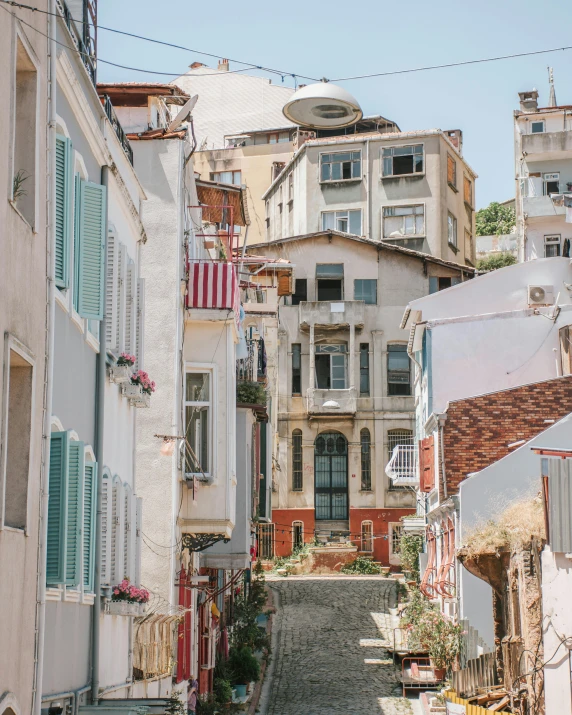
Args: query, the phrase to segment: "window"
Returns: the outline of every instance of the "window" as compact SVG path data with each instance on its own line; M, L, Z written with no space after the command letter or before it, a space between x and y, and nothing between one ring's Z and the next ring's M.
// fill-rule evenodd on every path
M290 141L289 132L275 132L268 134L268 143L271 144L282 143L286 143Z
M73 181L72 158L73 152L70 140L65 137L58 135L56 139L55 170L56 177L55 200L55 281L57 288L64 289L69 288L69 260L72 231L72 208Z
M106 345L108 350L116 354L124 351L136 356L136 369L142 369L143 365L144 335L144 310L145 280L137 278L137 266L129 256L126 247L118 241L116 236L110 231L107 241L107 272L105 286L107 314L106 331Z
M36 142L37 70L18 35L16 51L14 134L11 198L26 221L33 227L35 223L36 191Z
M393 451L396 446L410 446L414 445L413 436L413 431L406 429L394 429L392 430L388 430L387 437L387 461L389 462L393 455ZM397 491L407 489L407 487L400 486L396 486L393 480L390 480L389 491Z
M448 213L447 219L448 241L449 245L457 249L457 219L450 213Z
M360 431L361 457L361 491L371 491L372 487L371 470L371 439L369 430L365 428Z
M320 160L321 168L320 172L321 182L331 182L357 179L361 179L361 151L354 152L343 152L327 154L320 154Z
M406 345L393 344L388 346L388 396L406 396L411 394L411 371L409 358Z
M304 542L304 533L303 531L304 527L303 522L299 521L294 521L292 524L292 542L293 552L296 552L303 548Z
M466 176L463 177L464 197L464 201L466 205L472 208L473 206L473 185L470 179Z
M544 253L545 257L557 257L561 255L561 235L545 235L544 238Z
M460 276L429 276L429 293L431 294L451 287L452 286L456 285L462 281Z
M361 551L366 552L373 552L373 521L365 521L361 523Z
M301 302L307 302L307 279L295 278L295 288L294 292L292 296L291 302L293 306L297 305Z
M318 389L346 389L346 361L347 345L333 345L327 344L316 346L315 365L315 384Z
M317 301L335 301L343 299L343 282L344 268L343 264L318 264L316 268L317 296Z
M69 432L53 432L51 436L49 475L49 494L48 511L46 580L48 585L65 585L76 589L82 583L88 589L93 589L95 544L94 538L97 485L97 465L94 461L86 460L84 442L72 440Z
M186 373L185 405L186 423L185 434L190 445L192 452L187 448L185 470L187 474L203 474L207 475L211 474L212 408L211 396L212 390L211 382L212 372L205 372L194 371Z
M211 181L235 185L241 185L241 170L232 170L230 171L226 171L212 172L210 175Z
M466 260L471 261L473 260L473 238L471 233L466 229L464 230L465 248L465 256Z
M346 210L342 211L334 211L322 213L322 230L334 230L355 235L361 235L362 231L361 224L361 210Z
M292 395L301 395L301 344L292 344Z
M424 218L424 205L383 207L383 237L393 239L397 238L421 236L425 235Z
M382 149L383 166L383 177L403 175L422 174L424 170L423 151L423 145L411 145L409 146L391 147Z
M354 300L363 300L366 304L370 304L374 305L377 304L377 279L355 279L354 284Z
M447 156L447 180L450 187L456 190L456 162L453 156L448 153Z
M531 129L531 133L543 133L545 130L545 124L544 120L539 120L537 121L532 121L530 125Z
M560 187L559 179L560 175L558 171L558 173L547 173L543 174L543 195L547 196L553 193L559 193L559 185Z
M303 491L303 463L302 440L302 430L297 429L292 432L292 489L295 491Z
M360 344L360 396L368 396L370 393L369 359L369 344Z
M290 172L288 176L288 201L289 203L293 201L293 172Z
M272 523L258 523L258 555L260 559L267 560L274 558L275 525Z
M399 557L400 549L400 545L401 539L403 532L403 525L395 523L391 523L390 526L391 537L390 544L390 557Z
M2 449L2 470L4 479L0 479L0 518L4 514L0 525L24 530L27 526L27 512L32 422L32 408L34 367L24 356L23 352L14 350L12 341L8 336L4 367L5 405L3 420Z

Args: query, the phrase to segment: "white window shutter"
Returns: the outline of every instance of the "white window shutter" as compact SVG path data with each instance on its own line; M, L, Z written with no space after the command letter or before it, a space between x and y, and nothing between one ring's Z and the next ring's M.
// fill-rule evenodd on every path
M123 562L122 567L123 573L123 577L131 580L132 576L131 571L131 514L132 507L131 502L131 490L128 485L124 485L123 519Z
M118 262L116 286L117 286L117 307L118 317L116 323L116 340L117 352L120 353L125 350L124 336L125 332L125 311L126 297L125 293L126 281L127 254L126 247L120 242L118 252Z
M125 329L124 350L130 354L134 354L136 349L136 342L135 338L136 330L136 273L135 264L131 262L126 265L125 290Z
M139 278L137 282L137 307L136 330L136 337L135 354L137 359L135 365L136 370L144 370L144 332L145 310L145 279Z
M123 491L118 477L114 478L112 493L112 514L111 563L111 574L114 586L124 579L123 569L123 511Z
M142 535L142 511L143 499L139 497L136 497L135 502L135 548L134 552L135 556L134 561L134 579L137 586L141 586L141 569Z
M101 507L102 511L101 518L101 562L100 567L101 581L101 585L108 587L112 585L111 578L111 553L112 531L112 516L111 512L112 492L111 478L108 474L104 473L102 483L102 496Z
M119 334L118 323L118 300L119 296L118 287L118 263L119 259L118 250L118 242L116 237L113 233L109 233L107 241L107 266L105 286L106 296L106 349L112 352L118 352L118 338Z

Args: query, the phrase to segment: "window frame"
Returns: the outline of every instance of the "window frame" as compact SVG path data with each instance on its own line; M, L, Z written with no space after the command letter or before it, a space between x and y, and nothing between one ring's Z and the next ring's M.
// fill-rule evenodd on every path
M292 343L291 346L291 395L297 397L302 395L302 376L301 355L302 357L301 343ZM297 368L295 368L294 361L295 352L298 356L299 364ZM299 390L294 390L294 384L295 376L299 382ZM299 371L296 377L295 375L295 370Z
M542 172L542 180L543 196L550 196L551 193L560 193L560 178L561 172ZM558 190L555 192L549 192L547 188L548 184L558 182ZM556 179L548 179L545 177L559 177Z
M463 196L464 202L466 206L472 209L474 208L474 183L465 172L463 175ZM468 191L466 190L468 186Z
M218 372L216 364L208 363L203 363L185 362L184 369L183 399L184 417L184 428L186 434L187 426L187 419L186 412L187 408L200 405L209 407L208 429L209 428L208 450L209 460L209 470L201 472L186 472L187 454L183 459L184 478L193 477L200 477L204 476L213 478L216 474L217 464L217 450L214 448L217 443L217 420L215 414L216 405L218 404L218 385L217 378ZM187 374L209 374L210 380L209 399L204 401L186 400L186 378Z
M242 170L238 169L239 170L232 170L216 171L210 172L210 180L217 183L221 183L230 185L235 186L242 186ZM215 178L216 175L226 174L224 173L228 173L232 174L232 181L230 182ZM234 179L237 173L239 174L240 182L236 183Z
M535 120L531 120L530 123L530 134L537 134L546 133L546 121L543 119L539 119ZM540 131L534 131L532 126L536 124L541 124L542 126L542 130Z
M35 438L35 397L36 363L35 358L29 349L14 336L7 332L4 341L3 390L1 412L0 467L0 530L12 531L29 535L30 531L30 485L32 465L33 446ZM23 529L5 524L6 490L7 482L8 431L9 421L10 358L11 350L15 353L30 366L32 371L31 380L32 385L30 407L30 424L26 497L25 518L26 523Z
M360 491L365 492L372 492L372 463L371 454L372 446L370 430L366 427L365 427L360 430ZM367 445L367 450L364 450L364 445Z
M384 206L382 208L382 225L381 227L383 240L405 240L410 239L425 238L426 234L426 206L424 202L419 203ZM386 235L385 224L387 219L396 218L402 218L404 224L407 216L413 216L420 215L413 212L411 214L400 216L394 216L386 215L386 212L398 209L404 210L405 209L415 209L417 208L422 208L423 225L421 233L403 233L402 235L396 236Z
M360 531L360 551L366 553L374 553L373 521L372 520L365 520L361 522ZM366 533L366 529L364 527L369 527L369 534ZM371 548L365 548L366 544Z
M345 288L344 284L345 272L344 263L320 263L315 265L315 282L316 302L333 302L344 301ZM320 287L319 283L326 280L339 280L341 284L341 296L337 299L320 299L319 294ZM342 265L342 271L340 275L334 274L330 277L318 275L318 267L323 266L328 266L331 265Z
M389 560L390 564L399 564L401 561L400 552L395 550L395 546L396 536L400 540L403 533L403 523L391 522L388 524L389 538Z
M292 434L292 491L301 492L304 490L303 468L303 434L301 429L293 429Z
M561 234L547 234L543 236L544 256L545 258L550 257L560 257L562 250L562 238ZM547 255L547 247L556 245L557 251L556 255L552 256ZM558 239L557 241L547 239Z
M292 523L292 550L293 554L296 548L303 548L304 544L304 523L300 520L294 520ZM297 531L299 528L299 542L297 538L298 536Z
M419 177L424 176L426 172L425 167L425 156L424 143L398 145L382 146L380 149L380 177L382 180L388 178ZM414 171L410 173L397 174L393 173L393 158L394 154L391 155L391 160L392 174L385 173L385 159L390 157L384 157L384 151L392 151L396 149L401 149L409 147L413 148L419 146L423 149L421 151L422 161L422 167L421 171ZM411 156L415 156L415 152L412 152Z
M412 378L411 361L407 353L407 345L404 343L399 343L395 342L387 344L387 359L386 363L387 367L387 379L386 377L387 393L388 397L399 397L403 398L412 396L412 383L411 376ZM392 393L390 385L405 385L405 382L390 382L390 372L398 372L396 369L390 370L390 358L391 352L403 352L407 355L409 370L408 368L409 380L408 385L410 390L406 393ZM390 348L396 348L394 347L405 348L405 351L401 350L393 350Z
M362 209L339 209L337 210L321 211L321 230L326 231L333 230L352 235L363 236L363 214ZM353 235L350 229L351 220L350 217L350 213L359 213L359 218L360 222L359 233ZM325 217L333 213L334 219L334 228L329 228L324 225ZM348 230L344 231L337 227L337 222L345 220L347 223ZM347 214L347 216L344 220L343 214ZM338 216L339 213L343 216Z
M448 211L447 214L447 225L448 245L458 252L458 223L457 219L452 212Z
M342 151L338 150L334 151L319 152L319 184L334 184L352 182L361 182L363 178L362 165L362 153L361 149L355 150L350 149ZM338 162L334 161L324 162L323 159L324 156L331 156L342 155L344 154L350 154L351 157L349 161L350 165L350 173L353 175L349 178L331 179L333 178L325 179L323 177L323 166L325 163L331 165L340 163L342 164L347 162ZM353 176L354 171L353 164L359 161L359 176ZM354 159L352 154L359 154L359 159ZM333 170L330 167L330 178ZM343 175L343 168L341 172Z
M370 375L369 343L360 343L360 355L359 362L360 376L359 393L360 397L369 397L371 392ZM362 391L362 377L367 378L367 391ZM365 354L366 360L361 360Z
M339 343L328 343L324 344L315 344L314 377L314 383L315 389L326 390L344 390L348 389L349 380L348 371L348 348L347 344ZM319 387L317 384L318 379L316 355L326 355L330 358L329 363L329 377L330 387ZM344 387L333 387L334 380L333 373L334 367L340 367L340 365L334 366L331 356L341 356L343 359L344 379L343 377ZM345 349L326 351L328 350L320 351L318 349L329 345L332 347L345 348Z
M365 305L377 305L378 303L377 278L365 278L359 279L354 279L354 300L363 301ZM357 286L358 282L365 283L365 281L375 283L375 300L373 301L366 300L365 298L357 298ZM362 296L363 294L363 284L362 287Z
M458 192L457 183L457 163L455 157L449 152L447 152L447 182L449 187L457 193ZM449 170L450 162L452 165L452 181L449 177Z

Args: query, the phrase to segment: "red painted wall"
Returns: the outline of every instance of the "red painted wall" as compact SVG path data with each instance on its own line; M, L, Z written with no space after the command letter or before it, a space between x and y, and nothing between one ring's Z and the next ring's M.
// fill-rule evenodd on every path
M303 531L304 543L312 543L314 539L315 519L315 513L313 508L308 509L272 509L272 519L275 526L275 556L289 556L292 552L292 523L295 521L301 521L304 525Z
M389 523L399 522L402 516L416 513L414 509L390 509L368 508L354 508L350 507L349 522L352 541L360 548L361 530L361 525L362 521L373 521L373 534L374 538L373 545L374 550L373 553L374 560L381 562L384 566L389 566Z

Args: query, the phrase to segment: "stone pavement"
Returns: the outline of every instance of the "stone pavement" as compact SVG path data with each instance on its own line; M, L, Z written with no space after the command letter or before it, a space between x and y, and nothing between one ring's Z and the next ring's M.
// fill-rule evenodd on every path
M399 686L390 653L385 648L391 635L383 626L392 622L387 616L389 607L395 607L396 585L392 579L373 576L350 577L292 576L285 579L268 577L266 582L273 591L277 612L273 625L273 654L259 707L262 715L409 715L415 712L410 701L397 696Z

